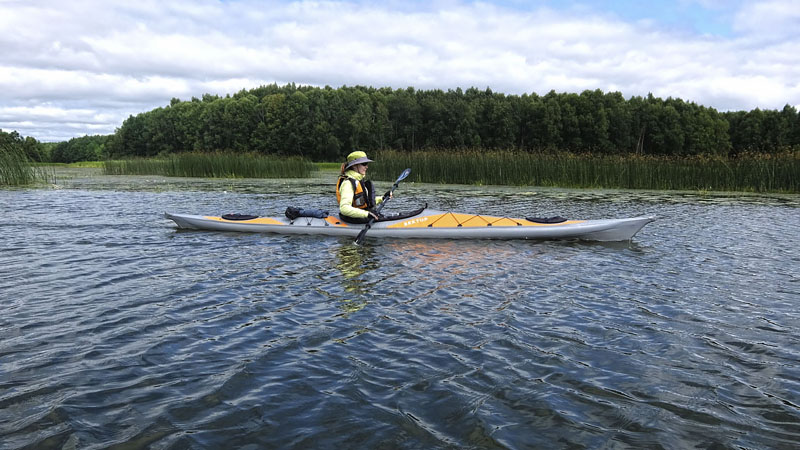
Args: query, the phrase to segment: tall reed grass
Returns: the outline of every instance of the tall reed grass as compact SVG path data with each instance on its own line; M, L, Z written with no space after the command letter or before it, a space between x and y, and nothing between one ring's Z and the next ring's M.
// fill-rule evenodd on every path
M407 167L412 168L411 180L423 182L460 184L525 185L587 188L615 188L669 190L703 190L800 193L800 152L778 155L744 155L736 158L620 156L607 156L562 154L530 154L526 153L461 151L456 152L434 151L412 152L385 151L376 156L377 163L370 167L373 178L391 180Z
M203 153L182 153L171 155L164 159L139 159L104 162L104 173L110 175L157 175L183 177L236 178L299 178L308 177L312 171L316 170L314 163L300 157L273 157L253 154Z
M2 146L0 149L0 185L5 186L19 186L48 182L55 178L52 169L40 166L36 166L31 163L25 154L23 150L12 146Z

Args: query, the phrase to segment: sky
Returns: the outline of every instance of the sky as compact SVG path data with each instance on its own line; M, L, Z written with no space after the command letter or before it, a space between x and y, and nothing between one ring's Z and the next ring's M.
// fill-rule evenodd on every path
M487 88L507 94L600 91L621 93L625 98L648 95L678 98L722 111L783 108L787 104L800 108L800 0L550 1L489 0L478 2L460 0L314 1L198 0L0 0L0 129L52 143L84 135L112 134L127 117L169 104L172 98L187 100L207 94L225 95L271 83L338 87L342 85L426 89Z

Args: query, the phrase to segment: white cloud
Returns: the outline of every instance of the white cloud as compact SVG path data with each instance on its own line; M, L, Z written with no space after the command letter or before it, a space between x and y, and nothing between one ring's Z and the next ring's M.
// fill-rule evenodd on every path
M800 4L795 0L768 0L748 2L735 14L734 27L741 32L751 36L758 36L757 42L764 38L773 39L781 39L791 36L797 38L800 27Z
M677 97L720 109L780 108L786 103L800 105L799 12L792 1L742 2L739 12L731 14L735 37L713 37L688 34L685 30L672 31L652 20L624 21L611 14L595 15L579 5L563 11L547 8L513 10L486 3L444 2L421 5L338 2L170 1L143 0L130 2L80 0L67 3L37 0L0 3L0 127L40 138L66 139L77 135L113 132L125 117L167 104L174 97L186 99L206 93L225 94L273 82L339 86L356 85L427 88L490 87L497 92L543 94L551 90L577 92L587 89L617 90L627 96L648 94ZM682 0L715 8L720 8L718 0ZM74 119L63 127L53 108Z

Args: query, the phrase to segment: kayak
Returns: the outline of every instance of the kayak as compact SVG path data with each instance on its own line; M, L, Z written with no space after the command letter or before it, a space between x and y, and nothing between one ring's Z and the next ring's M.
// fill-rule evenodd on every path
M417 214L393 220L385 220L373 223L366 236L370 238L425 238L448 239L576 239L594 241L628 241L645 225L656 220L652 217L642 217L594 220L572 220L560 219L556 224L531 218L524 219L470 214L424 209ZM180 214L166 212L165 217L175 222L178 228L233 232L247 232L356 237L366 225L347 223L332 215L323 218L313 217L265 217L232 215L228 217Z

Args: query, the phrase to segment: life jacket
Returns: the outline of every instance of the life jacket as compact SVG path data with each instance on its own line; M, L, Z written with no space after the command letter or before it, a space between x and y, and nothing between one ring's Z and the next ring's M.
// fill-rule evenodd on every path
M374 192L371 180L365 181L360 181L343 175L338 178L336 189L337 203L341 201L340 187L342 182L346 179L350 181L352 185L354 193L352 205L355 208L368 210L374 208L376 205Z

